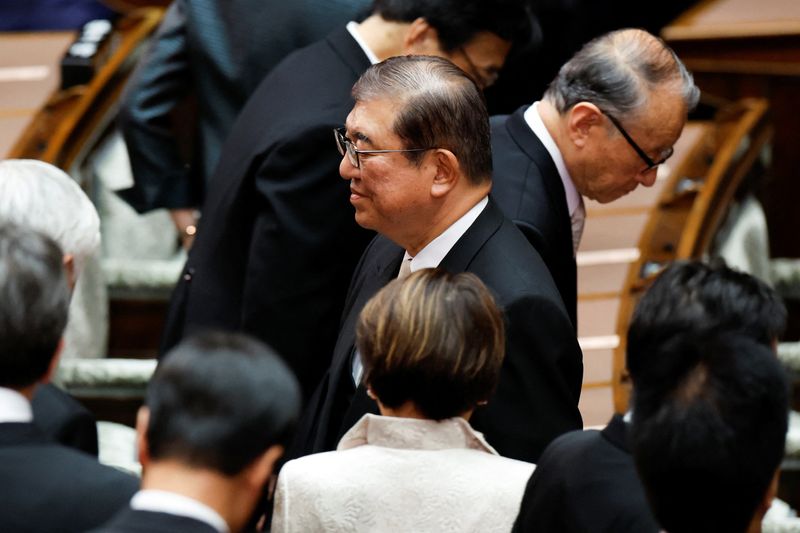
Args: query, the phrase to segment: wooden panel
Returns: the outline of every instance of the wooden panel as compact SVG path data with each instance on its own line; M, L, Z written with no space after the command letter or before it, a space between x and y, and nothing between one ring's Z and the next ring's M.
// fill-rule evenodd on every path
M601 426L605 426L611 417L609 406L612 404L612 390L610 386L599 388L585 388L582 392L579 404L579 408L583 418L584 427Z

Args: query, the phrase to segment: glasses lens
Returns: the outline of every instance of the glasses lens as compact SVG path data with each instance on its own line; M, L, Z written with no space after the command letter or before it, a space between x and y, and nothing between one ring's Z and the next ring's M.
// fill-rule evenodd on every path
M334 130L336 145L338 151L339 151L340 155L344 156L345 154L345 147L343 141L343 136L341 132L337 129L338 130Z
M345 138L345 144L347 152L348 157L350 162L355 168L359 168L359 157L354 145L349 141Z

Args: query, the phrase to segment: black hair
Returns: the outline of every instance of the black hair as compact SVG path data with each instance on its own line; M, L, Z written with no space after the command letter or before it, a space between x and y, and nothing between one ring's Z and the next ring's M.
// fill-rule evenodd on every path
M151 459L176 459L188 465L212 469L230 476L241 471L273 444L287 444L300 409L300 389L295 378L285 363L267 345L241 334L221 333L206 333L183 342L167 354L159 365L149 386L145 403L150 413L147 436Z

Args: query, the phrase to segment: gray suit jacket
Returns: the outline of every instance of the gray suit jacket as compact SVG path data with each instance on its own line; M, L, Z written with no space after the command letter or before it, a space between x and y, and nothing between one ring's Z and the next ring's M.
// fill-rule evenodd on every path
M120 194L136 209L144 211L159 207L175 207L200 206L207 181L216 166L222 146L238 113L265 75L290 52L316 41L353 18L368 5L368 0L191 0L174 0L150 46L128 84L122 100L119 123L128 147L136 186ZM176 138L176 126L187 122L187 107L179 107L188 95L193 95L196 105L196 125L187 129L193 132L191 165L187 168ZM185 134L186 126L177 131Z

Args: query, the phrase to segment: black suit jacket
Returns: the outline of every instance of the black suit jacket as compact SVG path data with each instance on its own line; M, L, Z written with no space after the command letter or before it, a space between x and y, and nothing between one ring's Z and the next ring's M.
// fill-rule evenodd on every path
M603 431L587 431L571 432L558 438L544 452L527 486L521 504L520 512L513 529L513 533L532 532L594 533L608 532L655 533L661 531L650 510L636 471L628 440L628 426L617 414Z
M333 128L342 125L353 105L349 90L369 65L369 60L344 27L327 38L289 56L266 77L241 113L226 143L206 201L198 234L171 302L163 349L169 348L183 336L204 329L243 330L264 340L283 356L294 371L307 395L313 390L329 363L348 283L359 256L373 234L357 226L349 200L349 184L338 175L341 158L335 147Z
M514 222L540 254L551 274L562 297L573 324L577 325L577 270L573 252L571 223L563 185L554 162L544 146L526 123L523 115L527 107L522 107L512 115L491 117L493 165L493 185L492 194L505 215Z
M70 395L53 385L49 383L37 387L31 402L35 424L46 437L53 441L85 452L94 456L98 456L98 439L96 421L92 413Z
M139 485L137 478L100 464L93 457L49 441L31 423L0 423L0 531L20 533L33 532L52 533L65 532L82 532L104 523L127 504Z
M127 507L116 515L113 519L104 525L92 531L94 533L217 533L217 530L207 523L190 518L166 513L137 510Z
M503 456L535 462L546 445L559 434L582 427L581 416L577 408L582 378L582 357L574 331L550 275L538 254L529 246L524 237L490 199L486 208L440 263L440 267L452 272L473 272L492 290L506 317L506 355L497 389L487 406L475 410L471 422ZM375 403L368 398L362 385L356 392L351 375L351 363L358 315L368 299L397 275L404 250L383 236L377 236L367 248L357 268L348 294L342 326L328 373L316 392L303 418L294 447L290 453L292 457L333 449L343 433L366 412L377 412Z
M175 0L166 12L164 19L128 84L121 102L119 125L126 141L135 181L134 187L119 194L140 211L161 207L199 206L208 180L217 164L222 146L238 114L265 75L289 53L325 37L330 31L344 24L367 6L367 0L212 0ZM176 132L193 132L192 165L185 167ZM191 115L181 105L189 94L196 97L196 125L179 127Z

